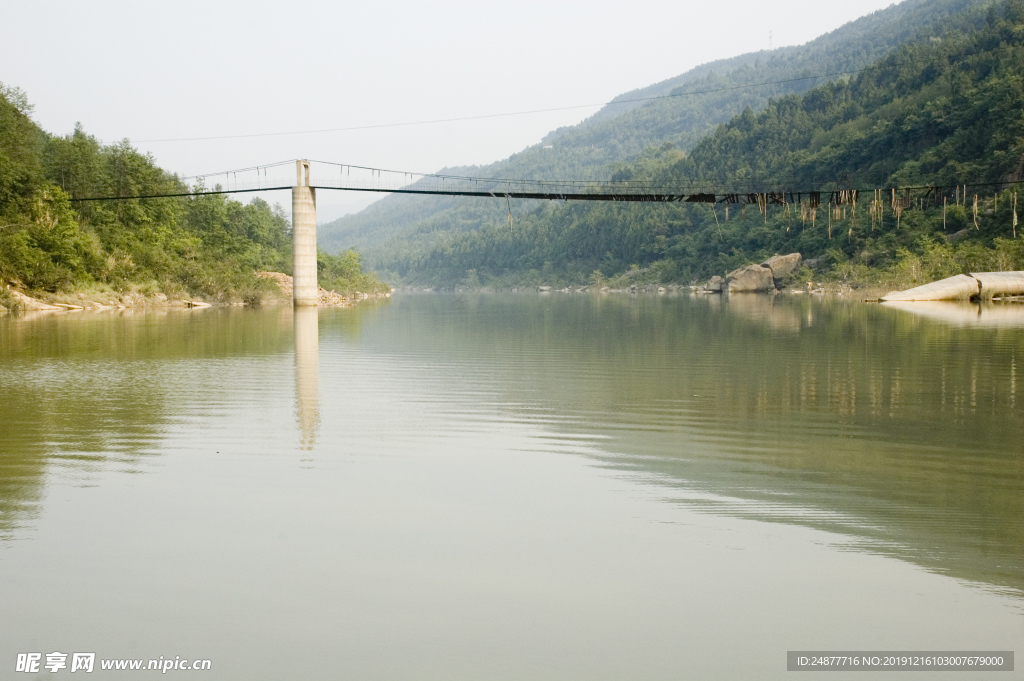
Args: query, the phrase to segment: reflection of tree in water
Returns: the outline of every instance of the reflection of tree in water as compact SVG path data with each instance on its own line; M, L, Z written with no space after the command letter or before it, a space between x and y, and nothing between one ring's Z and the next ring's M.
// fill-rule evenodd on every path
M706 511L829 529L852 537L858 549L885 552L949 574L1003 587L1024 589L1024 418L1016 397L1017 354L1024 354L1024 331L1018 328L961 328L874 305L758 295L697 298L559 296L486 297L452 312L443 297L396 300L398 306L416 305L415 322L402 310L366 331L363 344L398 354L448 354L453 362L482 364L506 396L494 408L518 410L525 422L544 412L554 416L544 427L609 436L598 455L606 465L644 473L674 490L668 496Z
M328 332L333 336L340 336L349 340L358 340L361 336L363 327L368 323L372 323L379 316L380 312L391 305L391 299L386 298L378 299L371 298L361 301L352 307L346 308L324 308L319 310L318 325L324 332Z
M250 354L276 354L290 348L290 318L284 317L268 324L264 313L213 310L173 311L12 315L0 318L0 443L0 538L8 537L27 519L33 517L45 487L45 476L57 466L70 476L83 477L100 467L120 466L128 470L156 449L170 418L185 408L194 360Z

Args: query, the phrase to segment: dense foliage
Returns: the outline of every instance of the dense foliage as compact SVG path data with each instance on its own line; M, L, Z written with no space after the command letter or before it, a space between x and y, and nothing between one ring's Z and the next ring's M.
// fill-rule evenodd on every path
M1011 184L997 197L991 183L1021 180L1024 163L1024 2L1012 0L985 8L977 27L904 45L853 78L826 83L800 96L792 94L771 100L760 114L749 108L686 152L671 142L649 149L633 162L617 167L615 179L645 180L690 191L803 192L804 205L769 206L764 216L756 206L732 205L728 222L723 205L578 204L544 205L518 217L513 229L497 218L476 231L425 227L376 251L382 268L407 280L442 284L582 283L631 271L650 281L692 281L777 253L800 251L807 257L827 255L838 276L880 284L905 283L971 269L1024 269L1024 247L1013 225ZM806 191L821 191L886 188L884 215L873 218L868 204L872 192L862 192L856 212L852 206L808 212ZM911 191L911 204L897 220L889 201L889 187L951 186L942 194ZM952 186L970 184L967 202L953 190ZM977 222L974 213L974 194L980 195ZM954 247L944 235L964 240Z
M222 300L256 300L272 285L255 277L255 270L291 271L290 224L280 207L272 207L258 197L246 205L217 194L144 200L73 202L74 198L192 192L178 177L158 168L152 157L138 153L127 141L104 146L80 127L67 136L47 135L30 119L31 109L22 91L0 85L0 281L33 290L58 291L87 288L198 296ZM340 291L375 291L384 287L375 277L361 272L358 253L320 256L322 284Z

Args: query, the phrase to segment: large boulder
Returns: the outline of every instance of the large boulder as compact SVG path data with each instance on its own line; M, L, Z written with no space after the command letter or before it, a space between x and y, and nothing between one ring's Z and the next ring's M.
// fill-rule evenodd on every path
M725 280L721 277L716 275L716 276L711 277L705 286L705 290L709 292L720 293L723 289L725 285Z
M783 278L799 269L801 263L802 257L800 253L793 253L786 255L776 255L760 264L772 270L772 274L776 288L781 288Z
M7 292L9 296L13 301L17 308L24 311L59 311L65 308L52 305L28 296L12 289L8 289Z
M978 279L968 275L961 274L902 291L891 292L880 299L884 301L925 301L967 299L979 295L981 289Z
M727 289L729 293L742 292L767 292L775 290L772 269L758 265L750 265L733 271L726 275Z
M991 298L995 296L1017 296L1024 295L1024 271L1005 271L999 272L970 273L972 277L978 280L980 287L981 298Z
M947 236L947 240L951 243L957 243L963 240L969 236L971 232L971 228L966 228Z

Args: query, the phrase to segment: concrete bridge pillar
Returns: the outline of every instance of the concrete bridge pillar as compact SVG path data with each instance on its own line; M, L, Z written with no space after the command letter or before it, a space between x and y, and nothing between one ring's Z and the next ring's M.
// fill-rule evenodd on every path
M293 227L293 302L296 307L318 306L319 290L317 272L316 216L315 191L310 185L310 162L303 160L296 161L297 179L296 184L293 188L292 207Z

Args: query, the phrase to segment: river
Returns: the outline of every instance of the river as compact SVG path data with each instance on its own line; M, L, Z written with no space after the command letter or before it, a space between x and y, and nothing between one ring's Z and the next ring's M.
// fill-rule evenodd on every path
M210 672L169 671L169 675L219 679L784 679L787 650L1014 650L1024 638L1024 375L1024 306L932 306L913 308L786 296L651 296L563 294L404 294L351 309L138 311L0 316L0 669L13 670L18 653L96 653L96 678L134 678L130 671L102 671L101 659L210 660ZM951 678L947 672L919 672L914 679Z

